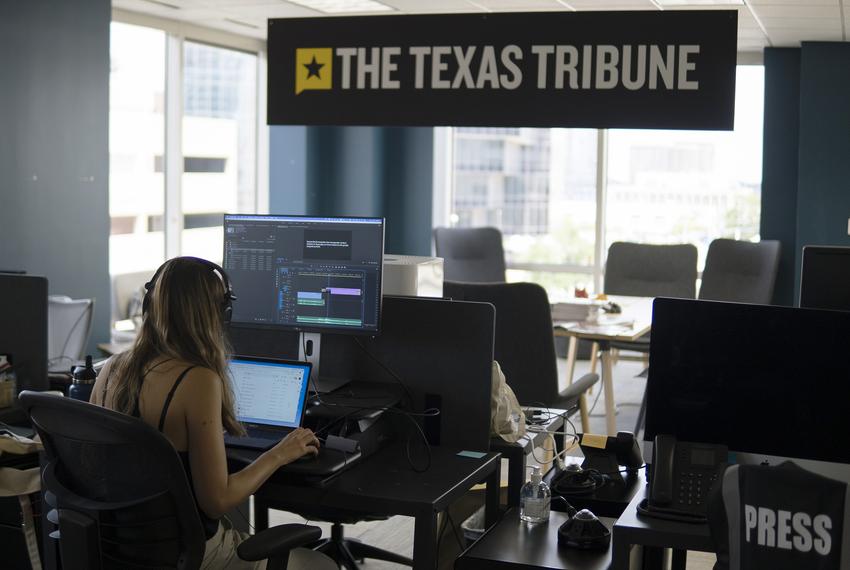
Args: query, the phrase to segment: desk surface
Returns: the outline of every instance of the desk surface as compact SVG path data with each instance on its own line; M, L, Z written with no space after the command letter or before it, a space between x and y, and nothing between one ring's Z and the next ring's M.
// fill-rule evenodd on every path
M557 530L568 518L565 513L552 512L548 522L537 525L528 525L519 519L518 509L512 509L505 514L502 520L462 554L455 562L455 570L472 570L496 568L527 569L608 570L611 560L610 546L606 551L585 551L559 546L557 542ZM608 518L599 519L610 529L614 523L614 519Z
M404 514L412 515L425 505L436 511L444 510L457 496L481 481L500 466L499 453L488 453L480 458L461 457L456 454L461 450L443 447L431 447L431 468L421 473L414 471L407 461L407 452L404 444L391 444L334 477L323 486L311 487L290 477L272 476L257 493L275 503L296 507L330 506L382 515ZM414 445L411 452L417 465L426 465L425 453Z
M651 330L652 310L653 297L609 296L609 300L617 303L623 309L620 314L601 315L598 324L591 324L584 322L556 322L555 336L575 336L583 339L633 342ZM630 324L619 324L627 321Z

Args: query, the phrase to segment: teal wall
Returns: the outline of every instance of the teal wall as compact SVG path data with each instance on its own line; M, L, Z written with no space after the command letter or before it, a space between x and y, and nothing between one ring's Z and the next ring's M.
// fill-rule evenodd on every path
M784 253L777 285L777 303L792 304L798 299L801 250L804 245L850 245L850 237L847 232L850 213L850 97L850 44L834 42L804 42L800 49L765 49L765 116L762 200L762 239L781 239Z
M49 293L95 298L96 302L91 346L109 339L110 289L108 270L108 238L110 231L108 196L109 27L111 16L110 0L33 0L20 2L0 2L0 192L0 268L20 269L49 278Z
M372 127L302 127L274 126L270 129L270 212L278 214L343 215L382 216L386 218L386 252L401 254L429 255L431 250L433 132L432 128Z

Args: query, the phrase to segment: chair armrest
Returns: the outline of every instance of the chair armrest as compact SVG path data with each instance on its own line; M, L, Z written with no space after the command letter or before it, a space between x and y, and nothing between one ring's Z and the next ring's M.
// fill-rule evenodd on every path
M321 538L322 530L318 527L295 523L276 526L257 533L241 543L237 548L238 557L246 561L255 561L264 560L271 557L279 557L283 554L295 548L317 541Z
M559 399L562 400L576 398L582 394L594 384L599 381L599 375L595 373L587 373L567 387L566 389L559 394Z

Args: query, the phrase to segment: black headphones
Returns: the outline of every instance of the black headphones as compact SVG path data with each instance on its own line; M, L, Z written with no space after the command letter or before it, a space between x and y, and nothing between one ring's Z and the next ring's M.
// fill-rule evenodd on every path
M224 296L222 302L222 314L224 325L229 324L232 316L232 302L237 299L233 292L232 286L228 276L222 267L215 263L204 259L190 256L184 256L176 259L190 260L195 262L208 268L219 276L224 286L225 290ZM155 284L165 265L164 263L156 271L150 280L143 286L146 290L142 305L142 314L146 316L151 302L150 298Z

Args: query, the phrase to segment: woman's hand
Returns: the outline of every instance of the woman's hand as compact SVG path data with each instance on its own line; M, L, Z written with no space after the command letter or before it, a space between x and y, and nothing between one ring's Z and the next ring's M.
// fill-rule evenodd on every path
M317 455L319 450L319 441L312 431L306 428L297 428L272 448L271 452L277 457L281 465L285 465L298 459L307 454Z

